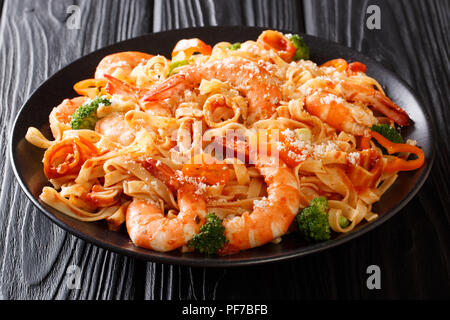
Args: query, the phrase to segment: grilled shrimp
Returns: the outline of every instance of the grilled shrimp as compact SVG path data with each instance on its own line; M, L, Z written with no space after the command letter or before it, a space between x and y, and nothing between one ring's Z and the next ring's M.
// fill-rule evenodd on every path
M83 96L79 96L81 97L77 97L70 99L64 99L58 106L54 108L50 114L49 119L50 126L53 136L58 139L61 135L61 123L65 128L62 130L70 129L70 122L73 114L82 104L88 100L88 98Z
M377 123L377 119L373 115L371 111L359 106L355 106L347 102L343 99L329 92L323 91L317 91L313 94L306 97L305 104L305 108L309 113L318 117L323 121L338 130L348 132L354 135L363 135L365 130L372 125Z
M80 96L81 97L77 97L70 99L65 99L56 107L52 110L51 115L52 116L53 115L57 121L58 121L65 124L69 124L71 120L71 118L73 114L82 104L88 100L88 97Z
M135 133L124 118L124 113L114 113L110 115L97 121L95 128L95 131L110 139L112 141L120 144L123 146L128 146L134 141L135 137Z
M360 102L368 106L372 106L376 110L382 113L401 126L407 126L411 123L408 114L390 99L379 91L369 87L354 83L350 81L342 81L340 84L342 97L351 102Z
M225 236L229 242L225 246L219 253L224 255L235 253L239 251L263 245L285 234L294 219L300 208L300 195L298 190L296 177L293 172L280 161L279 165L270 164L257 158L256 163L256 167L264 178L267 185L267 190L268 196L255 205L252 213L247 212L240 216L229 218L227 217L222 221L225 228Z
M103 75L108 81L105 89L110 95L116 94L134 97L141 108L151 115L173 117L172 111L168 107L161 104L156 101L146 101L142 98L146 92L134 86L116 78L107 74Z
M366 108L370 106L374 109L384 114L398 124L406 126L409 125L409 118L406 112L387 97L377 90L348 81L341 81L337 84L330 82L326 82L325 88L319 88L315 90L305 98L305 109L309 112L336 129L356 135L363 135L366 130L377 121L370 109Z
M128 207L126 215L126 227L132 241L136 246L163 252L173 250L187 244L190 239L200 231L200 226L204 224L206 215L206 202L203 196L196 194L196 187L189 183L181 183L173 179L175 174L171 168L152 159L146 161L146 168L154 175L161 180L173 191L177 190L177 195L179 210L177 217L171 218L165 216L163 210L157 204L143 200L135 199Z
M101 60L96 69L95 76L96 79L103 79L107 73L109 75L113 75L120 68L123 75L128 77L136 66L149 60L153 55L141 52L133 51L126 51L112 54L105 57Z
M199 85L202 79L208 80L217 79L224 82L228 82L235 87L243 94L247 97L249 106L247 123L251 124L259 120L270 118L275 112L277 104L281 99L281 92L276 80L268 71L254 62L246 59L231 57L225 59L212 61L201 64L186 67L177 74L168 78L168 79L147 92L144 96L144 100L149 101L156 101L168 98L173 95L195 87Z

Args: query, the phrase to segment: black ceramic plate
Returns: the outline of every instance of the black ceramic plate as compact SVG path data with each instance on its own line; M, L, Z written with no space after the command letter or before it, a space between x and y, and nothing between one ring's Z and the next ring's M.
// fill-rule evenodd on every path
M361 235L386 221L402 208L417 192L424 182L430 170L433 157L433 135L428 116L417 98L409 87L395 75L377 62L344 46L311 36L305 35L304 37L311 50L311 59L319 64L331 59L340 57L350 61L360 61L367 65L367 73L377 79L385 88L389 97L406 110L414 123L403 132L407 138L415 139L424 151L427 161L423 167L417 171L401 173L399 178L391 188L375 206L374 211L379 213L380 217L371 223L362 224L350 233L340 235L331 240L317 244L307 244L297 235L287 235L279 245L270 244L234 255L222 257L208 257L193 253L181 253L177 251L166 253L154 252L136 247L130 242L127 233L109 231L104 221L92 223L80 222L64 215L40 201L38 197L43 187L49 184L43 173L42 161L43 151L29 144L24 138L28 127L32 126L40 129L47 137L51 137L48 122L48 116L52 108L57 105L65 98L77 95L72 88L74 83L83 79L92 77L97 64L105 55L121 51L134 50L163 55L170 57L171 49L179 39L197 37L210 44L225 41L234 42L257 38L264 29L247 27L209 27L177 30L146 35L118 43L94 52L76 61L62 69L42 84L31 96L21 109L15 121L10 142L10 155L15 174L22 188L31 201L49 218L60 227L81 238L102 247L127 255L146 260L165 263L198 266L237 266L258 264L279 261L302 256L336 246Z

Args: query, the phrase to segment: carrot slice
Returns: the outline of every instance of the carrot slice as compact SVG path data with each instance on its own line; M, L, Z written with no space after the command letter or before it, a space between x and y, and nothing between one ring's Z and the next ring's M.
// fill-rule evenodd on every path
M93 98L104 92L104 88L106 85L106 80L102 79L86 79L76 83L73 88L79 94L83 96L88 96L89 98Z
M321 65L321 67L334 67L338 72L342 72L348 69L348 64L344 59L338 58L340 59L335 59L328 61Z
M292 61L292 59L295 54L297 49L288 38L281 33L277 31L271 30L267 30L263 32L258 38L257 43L261 44L264 48L268 50L272 49L277 52L277 53L284 61L288 62Z
M212 47L208 45L201 40L197 38L194 38L190 39L183 39L177 42L172 52L172 57L175 57L178 53L183 52L184 52L185 56L186 59L193 55L192 54L196 53L200 53L206 55L210 55L212 51Z

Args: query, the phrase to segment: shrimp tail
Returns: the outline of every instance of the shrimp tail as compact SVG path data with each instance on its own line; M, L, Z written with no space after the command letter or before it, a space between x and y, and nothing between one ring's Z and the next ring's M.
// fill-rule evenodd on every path
M398 124L402 126L408 126L410 123L410 119L407 113L390 99L379 91L371 88L370 89L361 85L345 81L340 84L344 90L344 95L346 99L353 102L360 101L367 104L372 106L376 110L382 113Z
M143 96L144 101L154 101L166 99L173 95L178 91L185 90L189 84L184 74L177 74L170 77L166 80L145 93Z
M180 189L181 185L180 181L175 178L175 173L173 169L159 161L152 158L149 158L144 161L143 165L145 169L158 179L162 181L172 192L176 192Z
M108 81L105 87L105 91L110 94L133 95L135 95L139 93L139 89L110 75L106 74L104 76Z

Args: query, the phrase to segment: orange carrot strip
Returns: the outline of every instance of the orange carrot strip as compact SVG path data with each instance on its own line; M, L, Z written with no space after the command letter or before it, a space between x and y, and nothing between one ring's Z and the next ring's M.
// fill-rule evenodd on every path
M73 88L78 94L92 98L96 97L102 90L106 85L106 81L103 79L86 79L76 83Z
M272 49L277 52L277 53L284 61L288 62L292 61L292 59L295 54L297 49L288 38L281 33L277 31L271 30L266 30L258 37L257 42L261 45L267 50Z
M177 42L172 52L172 57L176 56L179 52L184 52L186 59L190 57L193 54L197 52L206 55L210 55L212 51L212 47L208 45L201 40L197 38L193 38L191 39L183 39Z
M347 70L348 64L344 59L342 59L338 58L340 59L335 59L328 61L321 65L321 67L334 67L338 72L342 72L346 70Z

